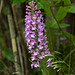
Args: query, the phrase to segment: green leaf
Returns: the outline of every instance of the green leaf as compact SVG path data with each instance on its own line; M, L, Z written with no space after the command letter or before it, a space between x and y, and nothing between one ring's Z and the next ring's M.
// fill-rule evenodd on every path
M50 6L51 3L48 2L44 0L43 2L43 0L37 3L37 5L38 11L40 9L44 9L46 15L51 15Z
M0 73L3 71L6 66L5 66L4 62L0 60Z
M13 51L11 49L7 48L1 53L3 53L3 57L4 57L13 62L14 60Z
M54 51L54 53L58 54L62 54L62 53L58 51Z
M27 3L33 0L26 0L26 4L29 4ZM35 1L36 0L34 0L34 1Z
M71 1L69 0L63 0L65 5L71 4Z
M62 1L60 0L52 0L55 1Z
M54 19L52 20L50 21L52 22L46 22L46 27L55 27L53 25L57 24L56 20Z
M57 25L56 27L57 29L60 25L60 28L64 28L70 26L69 24L59 24L59 26Z
M66 63L63 61L55 61L57 62L52 62L52 64L62 63Z
M2 12L4 15L7 15L7 8L4 6L3 5Z
M60 7L56 15L56 18L59 22L60 21L67 15L68 9L69 8L64 7Z
M3 41L3 38L0 36L0 44L1 44L1 48L4 47L4 41ZM2 50L2 49L1 50Z
M69 24L59 24L59 27L58 24L55 24L50 26L52 28L60 28L58 27L63 28L70 26Z
M37 8L38 10L43 9L43 5L39 2L37 4Z
M71 6L70 5L70 9L69 12L74 13L75 13L75 5Z
M64 32L60 32L60 35L63 35L70 39L70 40L73 44L75 47L75 37L71 34L67 32L63 31Z
M22 3L26 1L27 0L13 0L12 6L13 4L13 6L19 3Z
M19 23L24 22L25 18L24 18L22 19L17 23Z
M59 26L54 18L51 22L46 25L46 27L55 28L60 28L58 27L62 28L70 26L69 24L59 24Z
M56 20L54 18L50 23L50 25L57 24Z
M12 4L14 0L10 0L11 5Z

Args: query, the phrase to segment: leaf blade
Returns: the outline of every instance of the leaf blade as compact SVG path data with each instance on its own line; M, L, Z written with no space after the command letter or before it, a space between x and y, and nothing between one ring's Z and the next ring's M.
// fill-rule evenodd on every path
M75 5L71 6L70 5L70 9L69 12L74 13L75 13Z
M56 15L56 18L58 22L60 21L66 16L69 9L66 7L60 7Z
M15 6L16 4L25 2L27 0L13 0L13 1L12 5Z

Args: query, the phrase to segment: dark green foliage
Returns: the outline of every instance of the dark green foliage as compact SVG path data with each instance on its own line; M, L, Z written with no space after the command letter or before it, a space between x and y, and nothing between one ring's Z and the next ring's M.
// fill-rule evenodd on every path
M0 60L0 74L4 69L6 67L4 62Z
M51 15L50 7L48 7L52 4L48 2L44 0L45 1L41 0L40 2L37 2L37 6L38 10L40 9L44 9L46 15Z
M17 23L19 23L24 22L25 18L24 18L22 19Z
M5 48L5 49L2 53L4 58L5 58L13 62L14 62L14 60L13 51L11 49L7 48Z
M2 12L4 15L7 15L7 8L4 6L3 5Z

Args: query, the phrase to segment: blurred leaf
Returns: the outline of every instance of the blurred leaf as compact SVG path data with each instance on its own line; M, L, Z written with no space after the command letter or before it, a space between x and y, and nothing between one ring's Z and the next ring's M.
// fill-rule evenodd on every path
M64 7L60 7L56 15L56 19L59 21L63 19L67 14L68 10L68 8Z
M4 15L7 15L7 8L4 6L3 5L2 12Z
M61 68L61 66L56 64L52 66L53 68L54 69Z
M55 61L57 62L52 62L52 64L62 63L66 63L63 61Z
M10 32L9 28L8 31L7 29L5 33L7 34L11 33Z
M6 66L5 66L4 62L0 60L0 73L3 71Z
M29 4L27 3L33 0L26 0L26 4ZM34 1L35 1L36 0L34 0Z
M21 73L19 72L13 72L13 75L18 74L16 75L21 75Z
M62 69L62 67L63 69L62 64L66 64L65 63L64 61L54 61L56 62L52 62L52 66L54 70L55 69L58 71Z
M54 18L52 21L51 19L50 25L53 24L57 24L56 20Z
M75 46L75 37L71 34L67 32L63 31L64 32L60 32L60 35L64 35L65 36L71 40L74 46Z
M38 11L39 9L43 9L43 5L39 2L38 1L37 6Z
M8 48L6 48L3 52L3 57L4 57L13 62L14 60L13 51Z
M67 27L70 25L68 24L59 24L59 26L54 18L50 23L46 23L46 27L55 28L60 28L58 27L62 28Z
M70 9L69 12L74 13L75 13L75 5L71 6L70 5Z
M47 15L51 15L50 7L51 3L44 0L43 2L43 0L37 3L37 5L38 11L40 9L44 9L44 10L46 14Z
M60 0L52 0L55 1L62 1Z
M11 5L12 4L14 0L10 0Z
M3 38L1 36L0 38L0 44L4 43L3 42Z
M55 51L53 51L57 54L63 54L61 52Z
M56 20L54 19L50 21L45 23L46 27L51 27L51 25L57 24Z
M63 28L70 26L69 24L59 24L59 26L56 24L55 24L50 27L55 28L60 28L58 27Z
M50 54L50 56L47 54L43 56L47 57L54 58L54 55L52 54Z
M50 54L50 57L56 57L52 54Z
M70 26L69 24L59 24L59 27L58 25L54 25L54 28L59 28L60 25L60 28L64 28Z
M4 41L2 37L0 37L0 46L1 46L1 48L4 47ZM1 49L2 50L2 49Z
M22 19L17 23L19 23L24 22L25 18L24 18Z
M22 3L26 1L27 0L13 0L12 6L13 4L13 6L19 3Z
M65 5L71 4L71 0L63 0Z

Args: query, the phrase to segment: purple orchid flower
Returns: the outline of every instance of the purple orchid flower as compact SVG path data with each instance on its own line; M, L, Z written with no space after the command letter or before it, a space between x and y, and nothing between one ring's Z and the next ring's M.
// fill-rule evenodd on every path
M30 5L26 5L26 9L25 24L25 37L27 42L28 50L29 48L29 53L31 53L31 61L32 65L31 63L31 68L36 67L40 67L39 64L40 64L40 60L45 58L45 54L46 54L50 55L50 51L49 51L47 43L48 43L46 35L43 34L46 32L45 28L45 24L43 22L43 18L40 10L36 11L37 7L35 4L37 3L33 1L30 1L28 4ZM52 63L50 61L46 64L51 65L50 63Z

